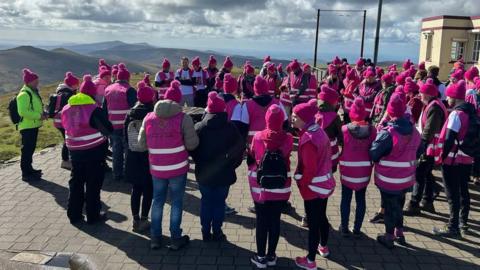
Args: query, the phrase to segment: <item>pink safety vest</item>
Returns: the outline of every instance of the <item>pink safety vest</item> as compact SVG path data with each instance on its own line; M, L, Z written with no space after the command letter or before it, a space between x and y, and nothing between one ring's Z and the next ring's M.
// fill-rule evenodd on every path
M430 142L429 140L426 151L426 155L434 157L436 163L440 161L441 153L443 145L439 143L440 134L441 130L439 130L439 131L435 133L433 138ZM446 120L448 116L447 111L443 103L438 99L435 99L428 104L428 105L423 108L420 119L420 128L419 132L422 132L423 128L424 127L425 127L427 121L428 113L430 110L434 105L438 105L442 110L444 114L444 120Z
M98 146L104 143L106 139L98 130L91 127L90 124L90 119L93 112L98 107L94 104L69 106L67 103L62 112L62 123L65 130L66 137L65 140L66 145L69 150L87 150Z
M105 89L108 87L109 83L104 80L100 78L97 78L94 82L94 83L96 87L96 91L95 100L98 106L102 106L105 96Z
M257 164L260 164L262 158L265 152L266 148L264 142L261 138L262 136L261 132L258 132L253 138L251 147L255 155L256 164L250 165L248 168L248 178L252 197L255 202L273 201L277 201L282 200L287 201L291 194L291 177L290 168L288 168L288 177L285 187L280 189L267 189L260 187L257 181ZM286 161L289 163L290 154L292 150L293 144L293 139L290 135L287 140L280 149L284 155Z
M304 200L309 200L315 198L328 198L333 193L335 186L335 181L331 171L332 167L331 158L330 159L331 151L329 147L328 148L329 142L328 137L318 124L313 124L300 136L298 147L298 163L294 178L298 181L302 179L303 161L301 158L302 150L302 146L311 141L317 147L317 154L315 158L318 163L318 168L315 176L307 186L299 186L299 188L301 195Z
M375 117L380 115L385 108L385 104L383 104L383 100L385 95L385 91L380 91L375 97L373 105L373 110L371 113L371 118Z
M167 179L179 176L187 173L189 168L188 157L188 153L185 147L182 132L182 122L185 114L181 112L174 116L169 118L161 118L156 115L155 112L151 112L144 119L145 124L146 140L149 154L150 170L152 176L162 179Z
M170 71L167 73L160 71L158 74L158 76L160 79L162 83L161 87L167 89L170 85L171 81L173 81L175 76L174 73L175 72Z
M361 83L359 86L359 95L363 97L365 97L374 94L376 90L372 87L371 86L367 86L365 83ZM373 101L369 102L365 102L365 109L369 115L372 111L373 105ZM376 84L372 85L375 86L376 86Z
M473 158L469 156L462 151L458 147L458 142L461 144L466 135L468 128L469 122L469 118L468 114L462 111L456 110L460 119L461 125L460 129L458 133L458 140L459 141L455 140L454 145L448 154L448 155L442 162L441 159L442 158L438 159L437 164L441 162L446 165L469 164L473 164ZM441 158L443 151L443 143L445 142L446 136L447 131L448 119L447 119L444 124L439 138L438 145L441 146L439 150L441 152L438 154Z
M319 112L317 118L318 116L318 123L321 127L323 130L327 129L338 116L339 115L335 112ZM339 152L339 148L337 138L334 137L330 138L329 137L331 149L331 153L332 167L336 167L338 163L338 159L340 154Z
M386 128L392 137L393 143L393 147L390 154L382 158L379 162L375 164L375 184L381 189L389 191L400 191L409 188L414 185L415 181L416 161L416 154L421 140L420 135L416 129L414 129L412 134L407 136L401 135L392 127Z
M266 82L267 80L268 87L268 91L271 96L274 97L276 89L277 89L277 76L272 76L266 75L265 78Z
M367 187L369 183L373 166L369 156L369 150L373 141L375 140L376 134L376 129L370 126L370 135L368 138L360 139L353 137L349 131L346 124L342 128L344 142L344 146L339 161L339 172L340 170L341 183L351 189L357 191Z
M127 90L131 87L126 83L121 83L117 82L109 86L105 89L105 98L107 101L108 119L112 124L114 129L124 129L124 123L126 116L130 110L129 105L127 101Z
M353 105L354 99L353 93L359 84L360 83L357 79L353 80L344 79L343 83L344 83L345 88L343 92L344 103L344 107L346 111L350 110L351 106Z
M233 113L234 110L236 106L240 104L238 100L235 98L231 100L229 100L226 104L226 109L228 120L230 121L232 117Z
M280 100L283 106L287 107L291 107L292 105L292 100L290 99L290 95L288 93L284 92L283 91L280 95Z
M247 100L245 103L248 112L249 122L248 143L251 143L254 135L260 131L264 130L266 126L265 115L269 107L274 104L279 104L278 100L273 98L267 106L263 107L261 106L253 100Z
M55 111L55 115L53 119L53 124L55 128L58 128L63 129L62 120L62 110L60 109L61 103L62 95L58 95L56 96Z

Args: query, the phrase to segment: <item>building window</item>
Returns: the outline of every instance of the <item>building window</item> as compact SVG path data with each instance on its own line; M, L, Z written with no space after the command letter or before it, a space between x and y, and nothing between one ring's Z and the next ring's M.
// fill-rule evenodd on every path
M454 61L458 60L461 58L463 58L465 47L465 42L455 41L452 42L451 53L451 60Z
M480 34L475 34L474 37L473 51L473 55L472 59L474 62L478 62L480 57Z
M427 61L431 61L432 47L432 35L430 34L428 35L426 35L427 42L426 55L426 59Z

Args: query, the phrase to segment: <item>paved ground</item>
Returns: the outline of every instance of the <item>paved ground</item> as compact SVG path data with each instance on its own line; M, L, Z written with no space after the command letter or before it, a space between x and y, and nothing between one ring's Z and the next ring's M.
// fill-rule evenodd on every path
M171 252L166 249L150 251L148 238L132 232L130 209L129 184L114 183L107 179L102 194L102 199L108 209L110 220L105 224L93 226L85 225L77 228L69 224L65 210L67 202L69 172L59 169L60 155L58 148L34 157L35 166L44 170L44 181L33 184L24 183L20 179L20 171L17 163L0 169L0 252L34 251L53 252L76 252L88 255L101 269L251 269L249 258L255 249L255 216L246 210L252 204L245 174L246 170L243 166L238 170L239 181L233 186L228 203L239 210L238 214L228 217L224 226L229 242L222 244L204 244L201 240L199 216L199 194L195 180L189 180L185 200L185 211L182 225L184 232L191 236L192 241L189 247L179 252ZM432 227L442 225L447 217L447 206L443 193L435 204L438 214L406 219L406 237L411 246L407 248L397 248L391 251L380 246L374 241L376 234L383 231L383 226L365 222L363 229L368 236L360 240L343 239L333 230L329 243L332 255L330 259L317 259L320 268L331 269L480 269L480 193L478 188L472 186L472 205L471 220L472 234L461 240L437 239L430 234ZM279 266L275 269L294 269L292 257L305 254L307 231L299 226L304 207L296 187L292 197L292 203L296 210L293 215L282 215L282 235L278 246ZM340 193L338 188L329 201L328 214L333 227L338 228L340 217L339 211ZM372 184L367 193L368 198L367 219L379 207L379 193ZM163 224L168 224L168 215ZM169 231L164 225L164 233ZM189 179L194 179L190 173Z

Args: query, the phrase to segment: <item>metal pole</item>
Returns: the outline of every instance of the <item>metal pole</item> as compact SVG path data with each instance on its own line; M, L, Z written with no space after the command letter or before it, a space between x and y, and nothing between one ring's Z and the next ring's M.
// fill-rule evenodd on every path
M364 10L363 13L364 13L363 16L363 25L362 30L361 47L361 52L360 57L363 58L364 54L364 44L365 32L366 20L366 16L367 10Z
M317 65L317 55L318 41L319 29L320 13L320 9L318 9L317 12L317 17L316 34L315 42L314 57L314 67L318 66Z
M383 0L379 0L378 9L377 22L375 39L374 58L374 65L378 64L377 63L378 56L379 40L379 36L381 20L381 16Z

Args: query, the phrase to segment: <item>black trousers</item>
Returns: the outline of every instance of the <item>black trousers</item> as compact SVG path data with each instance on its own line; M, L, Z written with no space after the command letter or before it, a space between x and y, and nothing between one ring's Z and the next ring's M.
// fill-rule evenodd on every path
M68 161L69 159L69 153L68 149L66 145L65 138L65 130L62 128L57 128L60 132L61 133L64 140L62 148L61 156L63 161Z
M470 208L470 196L468 186L468 182L470 175L472 165L458 164L460 165L442 165L442 171L446 197L449 204L450 216L448 224L449 229L458 230L459 226L466 226L467 224ZM460 215L460 221L458 220Z
M383 201L385 209L384 218L385 229L387 234L393 235L396 229L403 229L403 208L405 201L405 193L403 192L394 194L381 191L381 197Z
M434 185L435 185L434 179L431 174L434 166L434 157L427 156L419 162L416 171L416 182L413 189L411 200L411 205L418 206L422 199L428 202L433 202Z
M472 169L472 176L475 177L480 177L480 157L476 157L474 160L474 163Z
M264 203L255 203L256 217L256 233L257 255L260 257L264 257L265 255L272 256L276 256L276 250L279 239L280 233L280 224L281 210L286 206L286 201L268 201ZM268 240L268 252L266 255L267 244Z
M330 227L326 213L326 210L328 202L328 198L322 199L318 198L316 199L304 201L304 205L308 222L308 227L309 231L308 236L308 254L307 258L311 261L315 260L316 255L319 243L323 246L326 246L328 241Z
M104 179L104 170L103 161L93 159L86 161L78 161L72 160L72 165L71 178L69 182L69 194L67 214L68 218L72 221L77 221L82 218L83 206L86 205L87 221L94 221L99 218L101 207L100 194Z
M206 89L203 89L195 91L194 98L194 106L196 107L200 107L205 108L207 105L208 97L208 93Z
M39 128L33 128L31 129L25 129L20 131L21 137L21 160L20 165L23 177L31 174L33 170L32 164L33 160L33 156L37 143Z
M142 218L148 218L152 203L153 189L152 177L150 173L148 156L148 152L135 152L128 150L126 160L126 176L129 182L132 183L131 204L132 217L137 221L140 217L140 213ZM141 207L141 214L140 211L140 205Z

